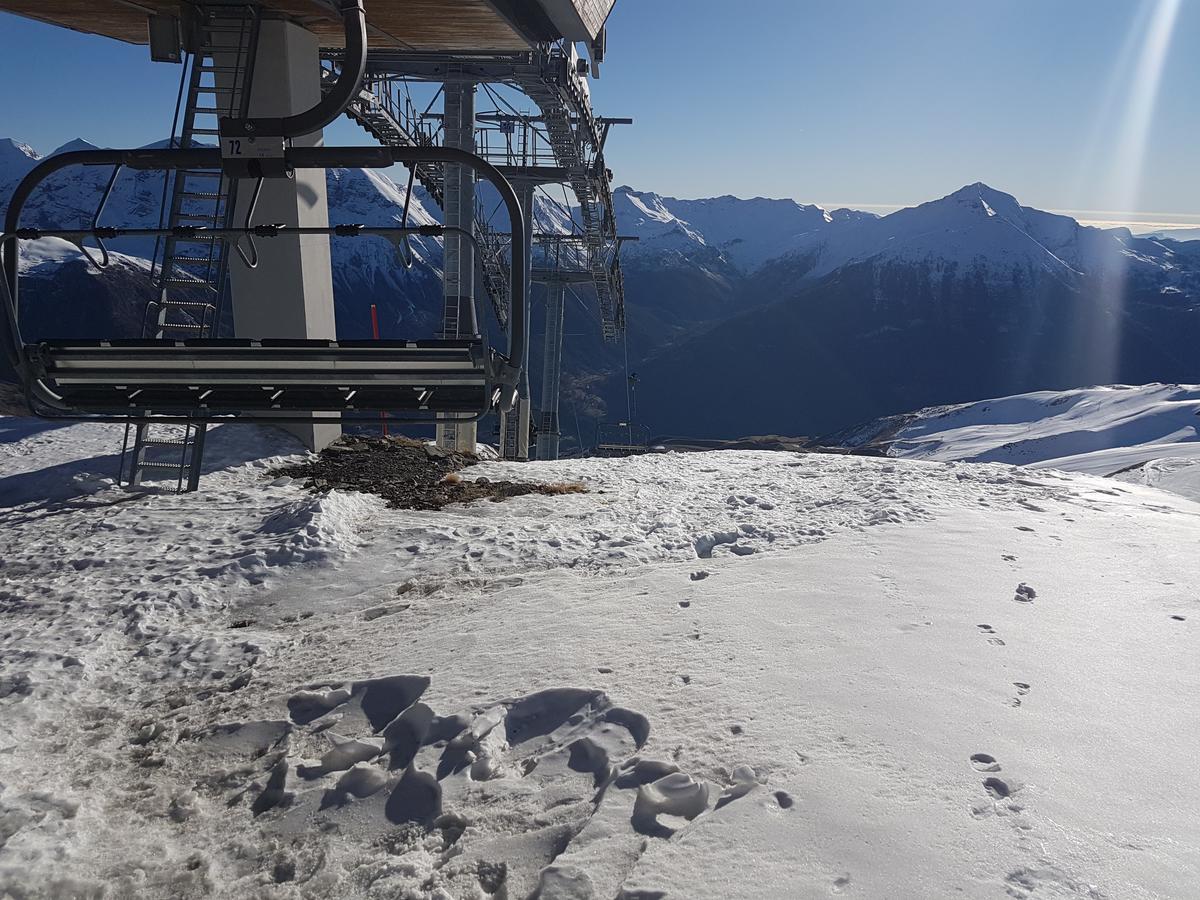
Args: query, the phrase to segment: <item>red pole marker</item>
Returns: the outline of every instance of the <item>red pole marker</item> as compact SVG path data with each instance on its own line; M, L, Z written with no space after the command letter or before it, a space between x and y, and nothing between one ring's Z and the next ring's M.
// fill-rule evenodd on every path
M380 332L377 308L376 304L371 304L370 309L371 321L372 325L373 339L380 340ZM388 437L388 427L386 421L387 416L386 412L381 412L381 422L382 436Z

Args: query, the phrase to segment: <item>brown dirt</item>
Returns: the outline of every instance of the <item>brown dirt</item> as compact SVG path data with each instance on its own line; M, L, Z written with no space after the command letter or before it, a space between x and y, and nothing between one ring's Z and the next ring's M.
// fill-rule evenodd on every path
M408 438L370 438L346 436L308 462L273 470L273 477L286 476L304 480L307 487L319 491L335 489L368 493L382 497L394 508L437 510L454 503L467 503L484 499L495 501L531 494L554 495L587 492L583 485L571 483L545 484L490 480L486 478L472 478L466 470L480 461L476 456L444 451Z

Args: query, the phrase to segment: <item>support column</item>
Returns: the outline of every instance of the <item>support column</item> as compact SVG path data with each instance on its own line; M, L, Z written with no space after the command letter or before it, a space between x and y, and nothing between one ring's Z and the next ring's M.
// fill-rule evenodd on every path
M559 458L559 408L564 316L566 289L565 281L547 286L544 356L541 401L541 412L537 442L537 459L542 460L555 460Z
M235 254L230 263L235 335L244 338L332 339L336 337L329 239L325 234L258 241L259 262L256 268L248 269ZM250 116L281 117L311 108L321 98L319 46L317 36L290 21L265 19L261 22L248 111ZM256 223L281 223L291 226L328 227L326 175L324 170L298 170L291 179L266 179L253 217ZM293 424L282 426L298 435L310 449L321 449L340 436L340 425ZM255 182L245 179L239 184L236 222L243 222ZM292 144L302 148L322 145L321 132L295 139ZM232 76L217 72L218 84Z
M500 416L500 451L503 458L521 461L528 461L531 414L531 398L529 372L527 363L522 370L518 391L518 398L513 410ZM516 184L518 196L524 216L527 243L532 246L535 183L531 180L525 179ZM532 263L530 258L526 273L527 292L532 293L531 273ZM525 347L529 347L530 316L526 316ZM513 303L521 302L521 298L512 298Z
M443 338L474 338L479 333L475 312L475 257L473 244L459 234L447 233L444 238L444 305ZM446 82L444 86L444 145L474 153L475 149L475 84L470 82ZM475 204L475 177L473 169L447 163L445 167L444 218L446 227L473 229ZM437 425L437 444L444 449L473 453L476 447L477 423L447 423Z

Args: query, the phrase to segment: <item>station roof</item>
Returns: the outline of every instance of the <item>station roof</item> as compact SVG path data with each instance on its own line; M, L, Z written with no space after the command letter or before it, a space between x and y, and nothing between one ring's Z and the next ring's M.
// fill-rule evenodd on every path
M616 0L365 0L371 46L424 51L521 51L540 41L568 40L590 42L598 35ZM180 14L181 0L0 0L0 11L6 11L70 29L139 44L148 44L147 16L153 13ZM336 4L330 0L258 0L264 10L288 16L318 35L324 47L337 48L345 42Z

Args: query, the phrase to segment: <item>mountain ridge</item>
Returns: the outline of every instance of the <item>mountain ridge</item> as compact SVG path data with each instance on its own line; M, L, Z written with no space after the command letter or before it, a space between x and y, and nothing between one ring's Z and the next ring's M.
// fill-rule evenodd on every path
M658 428L719 438L768 432L822 433L882 415L943 403L1097 382L1122 371L1120 355L1136 346L1136 364L1111 380L1133 380L1131 370L1161 381L1200 381L1180 340L1192 334L1191 311L1200 301L1200 245L1133 236L1128 229L1100 229L1022 204L1012 195L977 181L936 199L883 216L783 199L719 197L686 200L623 186L614 191L619 234L640 238L622 248L627 293L629 367L640 374L639 411ZM413 239L414 267L405 270L391 244L368 239L333 241L335 301L340 336L368 337L370 304L377 305L385 337L435 332L441 308L441 243L432 237ZM593 416L626 407L624 348L603 343L591 298L584 292L572 296L563 388ZM335 168L328 175L331 221L387 224L399 221L406 189L385 172ZM109 172L95 169L73 179L60 172L29 204L25 223L75 225L89 221ZM162 175L124 173L104 215L108 222L157 222ZM0 142L0 203L37 159L27 144ZM546 197L535 208L539 232L571 231L570 210ZM819 397L799 406L771 393L801 374ZM418 185L409 204L411 222L439 222L442 213ZM542 293L534 292L531 371L540 371ZM127 267L127 285L104 302L142 304L146 291L131 289L137 267ZM1094 346L1110 344L1119 337L1111 374L1096 363ZM84 277L81 259L61 268L82 267L68 279L74 291L102 280ZM153 247L113 245L128 257L149 256ZM138 320L132 308L115 313L112 325ZM833 388L819 385L829 372L842 373ZM43 264L34 274L51 277L54 268ZM70 302L71 291L51 291L62 302ZM1132 327L1115 326L1133 310ZM813 368L803 353L826 362Z

